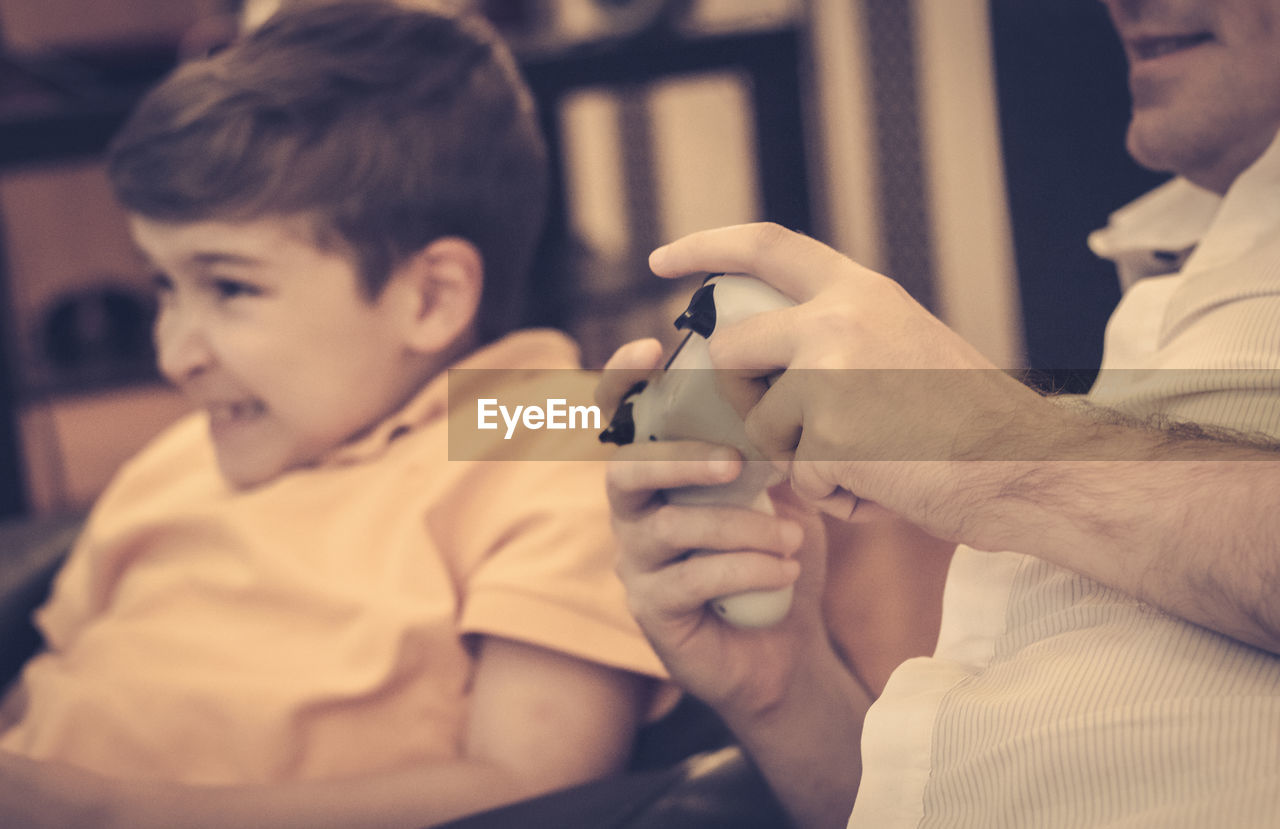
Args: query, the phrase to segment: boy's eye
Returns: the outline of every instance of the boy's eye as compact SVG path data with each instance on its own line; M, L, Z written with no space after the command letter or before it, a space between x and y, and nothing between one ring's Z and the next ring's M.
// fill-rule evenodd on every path
M168 293L173 290L173 281L167 274L161 273L152 274L151 281L154 292L159 295Z
M231 299L243 296L257 295L260 291L256 286L236 280L219 278L212 281L212 287L221 299Z

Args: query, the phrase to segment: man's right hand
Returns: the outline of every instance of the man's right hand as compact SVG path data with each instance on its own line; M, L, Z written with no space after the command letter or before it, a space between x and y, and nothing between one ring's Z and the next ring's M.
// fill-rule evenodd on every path
M778 514L771 516L743 508L672 505L663 497L663 489L725 483L739 475L743 462L732 449L698 442L666 441L622 446L608 465L608 489L614 529L620 545L618 572L626 588L633 613L677 682L730 717L767 708L786 692L796 659L825 641L819 607L825 560L821 521L783 485L772 492ZM716 597L752 590L773 589L796 583L794 606L784 622L766 630L744 630L725 623L707 604ZM626 389L649 373L660 358L660 348L650 340L625 345L608 363L596 398L604 409L613 409ZM688 557L693 549L722 551L711 555Z
M819 515L797 498L786 483L771 490L776 513L773 517L752 510L667 504L661 492L672 487L724 483L740 473L742 460L728 448L693 442L649 442L621 447L608 466L608 490L620 553L618 571L639 624L677 683L715 708L755 760L797 825L839 825L850 812L860 776L860 726L872 696L836 654L822 617L821 600L826 574L826 541ZM707 605L711 598L747 590L772 589L795 583L791 612L780 624L762 630L730 626ZM622 347L608 363L596 397L603 410L613 410L624 393L659 364L662 348L651 339ZM689 558L695 548L722 551Z

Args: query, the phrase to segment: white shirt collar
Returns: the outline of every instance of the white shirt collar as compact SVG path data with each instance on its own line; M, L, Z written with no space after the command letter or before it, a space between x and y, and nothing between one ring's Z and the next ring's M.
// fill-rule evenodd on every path
M1096 255L1114 261L1124 290L1144 277L1184 270L1188 272L1222 264L1224 257L1236 258L1273 233L1280 224L1280 134L1261 157L1237 178L1225 196L1219 196L1180 177L1170 180L1112 214L1107 226L1090 234L1087 244Z

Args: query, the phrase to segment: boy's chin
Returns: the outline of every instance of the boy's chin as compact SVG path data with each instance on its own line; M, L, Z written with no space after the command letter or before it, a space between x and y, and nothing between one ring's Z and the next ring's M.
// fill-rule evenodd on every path
M220 473L230 488L238 490L250 489L268 482L278 477L292 467L282 462L275 462L259 457L255 458L235 457L223 452L217 452L217 461Z

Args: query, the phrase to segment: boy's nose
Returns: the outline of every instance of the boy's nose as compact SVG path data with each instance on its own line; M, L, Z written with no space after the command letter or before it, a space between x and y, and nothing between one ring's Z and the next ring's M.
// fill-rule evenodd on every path
M212 361L212 355L206 335L195 314L182 312L173 308L164 308L157 315L154 332L158 366L162 374L172 382L177 383L190 379L208 368Z

